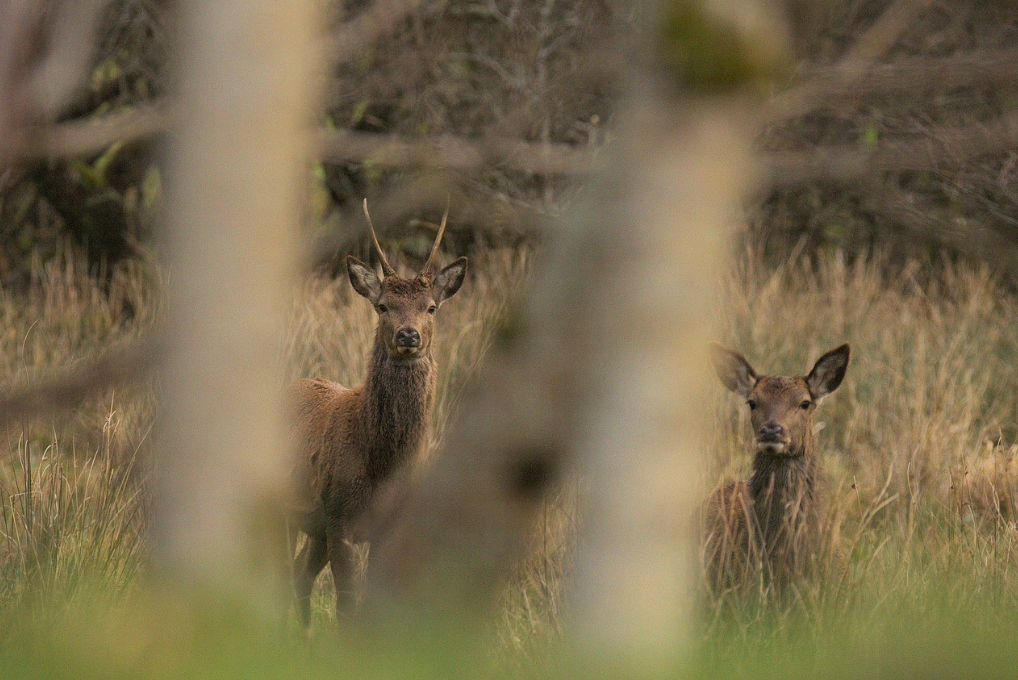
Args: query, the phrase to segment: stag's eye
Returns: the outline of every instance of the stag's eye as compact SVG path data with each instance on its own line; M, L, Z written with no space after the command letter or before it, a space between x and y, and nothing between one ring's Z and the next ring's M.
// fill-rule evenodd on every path
M751 399L746 402L751 410L756 409L757 405L757 404L756 400Z
M435 313L437 309L436 305L432 304L433 305L430 305L427 311L430 315Z
M380 303L377 307L377 311L380 313L384 313L388 311L386 305Z
M808 400L804 400L800 405L800 409L807 410L811 406L811 402Z

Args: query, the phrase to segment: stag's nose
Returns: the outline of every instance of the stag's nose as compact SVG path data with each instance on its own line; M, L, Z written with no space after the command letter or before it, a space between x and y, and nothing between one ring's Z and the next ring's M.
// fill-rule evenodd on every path
M420 334L416 329L410 328L405 328L398 330L395 336L396 346L410 348L415 348L420 347L421 341Z
M760 426L758 432L758 436L761 441L779 441L784 432L784 428L779 424L774 421L769 421Z

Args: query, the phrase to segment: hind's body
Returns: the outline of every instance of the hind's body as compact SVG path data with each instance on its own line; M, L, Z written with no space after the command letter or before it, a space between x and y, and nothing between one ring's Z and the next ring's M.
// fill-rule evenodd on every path
M807 377L758 376L742 355L717 345L712 349L715 370L726 387L747 399L756 436L752 475L747 482L732 482L717 490L704 505L705 559L709 579L716 592L743 581L761 569L767 579L781 589L797 577L812 572L822 548L820 533L822 508L818 480L819 471L814 434L813 415L819 400L837 388L843 380L849 359L849 345L844 345L822 356Z

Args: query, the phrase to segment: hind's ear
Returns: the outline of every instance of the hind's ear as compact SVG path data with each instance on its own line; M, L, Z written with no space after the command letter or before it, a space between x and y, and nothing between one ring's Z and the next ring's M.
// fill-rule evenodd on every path
M836 390L843 380L845 376L849 362L850 354L850 347L847 343L826 353L818 360L805 380L812 395L815 399L819 399Z
M347 266L349 278L353 287L358 293L373 303L371 304L376 304L381 297L382 289L381 283L375 271L368 266L353 256L347 256Z
M437 304L441 304L445 300L453 296L460 288L464 280L467 269L467 257L461 257L441 270L435 278L433 286L433 295Z
M744 397L748 397L756 385L757 375L747 360L740 353L713 342L710 347L710 356L715 372L725 387L731 391Z

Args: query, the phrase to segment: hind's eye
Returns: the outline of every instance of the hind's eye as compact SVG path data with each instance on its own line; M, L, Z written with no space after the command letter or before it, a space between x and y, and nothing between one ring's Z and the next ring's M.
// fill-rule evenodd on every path
M746 402L751 410L755 409L757 407L757 403L755 400L751 399Z
M427 312L430 314L434 314L435 313L437 309L436 305L432 305L428 308Z
M379 304L377 307L377 311L380 313L384 313L387 312L387 306L383 304Z
M808 409L811 405L811 403L809 400L805 400L800 404L800 408L804 410Z

